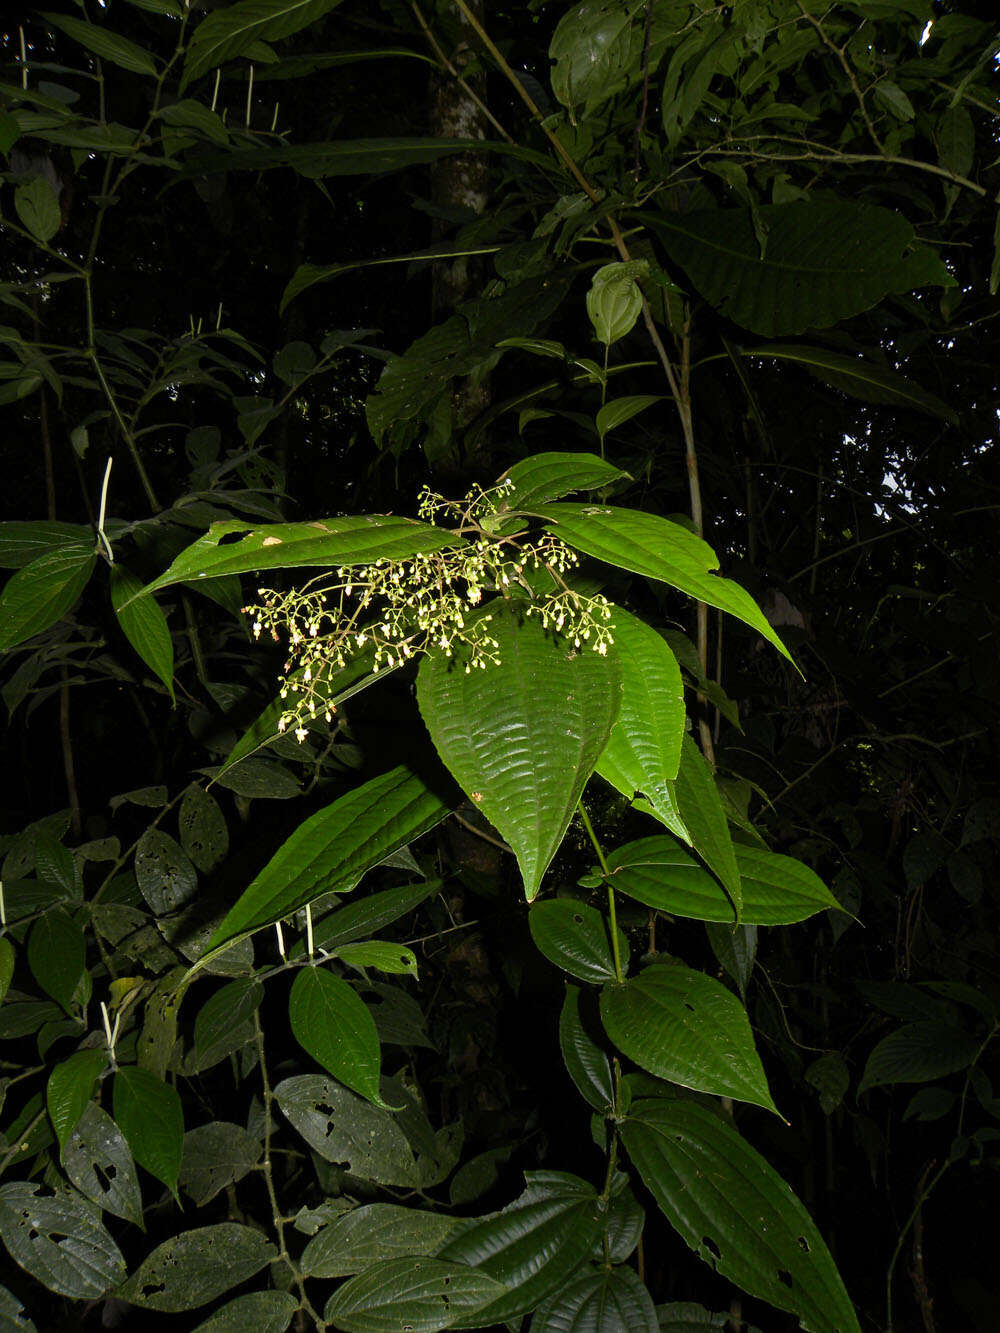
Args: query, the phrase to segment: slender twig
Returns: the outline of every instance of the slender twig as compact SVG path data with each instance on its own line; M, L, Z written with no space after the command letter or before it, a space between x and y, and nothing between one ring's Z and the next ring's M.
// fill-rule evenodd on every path
M850 83L872 141L881 153L883 145L876 131L868 111L863 94L854 71L847 58L846 49L836 45L823 26L821 20L810 14L803 4L802 0L798 0L798 6L802 14L815 29L826 47L836 55Z
M611 882L611 873L604 853L581 799L577 804L577 809L596 854L605 880L608 898L609 926L616 979L619 984L624 982L624 974L621 958L616 915L616 907L614 891Z

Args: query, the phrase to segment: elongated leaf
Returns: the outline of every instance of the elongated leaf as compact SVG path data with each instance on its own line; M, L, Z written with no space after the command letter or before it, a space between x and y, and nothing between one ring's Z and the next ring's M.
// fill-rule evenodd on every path
M159 916L174 911L191 900L197 891L197 875L193 866L176 841L158 828L150 828L142 835L136 847L134 867L139 889L152 911Z
M297 973L289 998L289 1019L295 1039L336 1079L378 1106L386 1106L379 1093L380 1053L376 1025L368 1007L347 982L320 967L305 967Z
M417 693L421 713L441 758L468 795L508 841L517 856L529 902L536 896L543 876L564 835L585 784L602 752L617 716L621 697L621 669L614 655L603 657L588 649L576 650L564 640L547 634L536 617L519 622L516 612L495 602L479 614L488 617L500 665L470 672L442 654L425 657L419 671Z
M592 1267L574 1278L564 1289L550 1297L537 1309L532 1319L532 1333L660 1333L660 1327L653 1301L645 1285L629 1267Z
M709 545L680 525L653 514L632 510L561 502L537 507L537 513L554 521L549 530L576 549L605 562L663 582L703 602L729 612L762 634L790 660L790 655L750 595L736 583L711 574L719 562Z
M229 845L228 830L225 818L216 800L197 783L192 783L185 791L178 814L178 825L181 848L195 867L203 873L210 872L226 855Z
M260 1231L252 1227L231 1222L189 1230L157 1246L117 1293L122 1300L144 1308L168 1312L187 1310L205 1304L251 1277L277 1257L277 1250Z
M22 1302L11 1293L6 1287L0 1286L0 1328L5 1333L37 1333L37 1328L26 1312ZM0 117L0 132L3 128L3 121Z
M372 940L349 943L335 948L331 953L343 962L356 969L370 968L392 974L418 976L418 964L416 956L412 949L385 941Z
M555 899L534 903L529 914L529 928L535 945L548 960L572 975L586 981L598 984L617 978L607 924L600 913L586 904L566 899ZM619 930L619 946L623 972L627 970L629 954L627 941Z
M740 920L742 905L742 884L723 804L709 767L692 737L685 733L682 742L681 761L674 791L680 817L691 835L694 848L722 883L736 910L736 921Z
M585 1101L597 1111L604 1114L614 1105L615 1095L610 1063L607 1056L587 1030L581 1009L581 989L571 984L567 986L559 1024L559 1041L566 1067L575 1086Z
M312 1148L323 1158L343 1166L352 1175L384 1184L414 1188L420 1186L420 1171L407 1139L392 1115L350 1092L332 1079L315 1075L304 1075L286 1079L274 1089L279 1107L291 1124Z
M176 583L267 569L315 566L321 567L366 564L381 558L399 559L460 544L462 540L446 530L397 516L373 515L300 523L253 525L233 520L213 524L207 533L182 552L164 573L144 588L143 595Z
M565 1172L525 1172L526 1188L521 1196L501 1212L463 1222L438 1253L439 1258L472 1266L508 1287L508 1294L477 1313L476 1326L484 1327L514 1319L537 1306L546 1297L564 1287L570 1277L582 1265L603 1231L603 1208L592 1186ZM540 1255L545 1254L545 1262L539 1263Z
M0 1004L2 1004L9 988L13 975L16 959L13 947L9 939L5 936L0 938Z
M181 85L182 89L206 72L245 53L258 41L273 42L291 35L317 20L339 4L341 0L240 0L240 2L207 15L195 29L188 43Z
M682 678L677 660L664 639L644 622L619 607L613 607L614 646L622 665L623 687L621 711L595 771L632 797L640 791L656 805L669 809L674 799L669 784L677 777L685 719Z
M94 553L82 547L68 546L39 557L13 575L6 584L0 597L0 652L5 652L55 624L75 605L88 582L96 561Z
M194 1333L252 1333L286 1333L298 1305L297 1299L288 1292L276 1291L250 1292L229 1302L195 1329Z
M239 1050L253 1035L252 1019L263 1000L263 986L253 977L235 979L225 985L207 1000L198 1013L194 1025L194 1049L191 1059L192 1072L199 1072L212 1067L234 1051Z
M176 1090L148 1070L133 1065L118 1069L114 1077L113 1096L114 1118L122 1132L136 1161L164 1184L176 1197L178 1176L183 1152L184 1122L181 1100Z
M465 1265L429 1258L411 1257L390 1260L368 1269L345 1282L329 1300L324 1311L325 1319L346 1333L379 1333L395 1324L414 1333L436 1333L457 1323L464 1323L488 1305L503 1297L506 1287L487 1275Z
M58 195L46 176L36 175L17 186L14 197L15 211L26 229L41 243L46 244L54 237L61 227L61 212Z
M717 879L672 837L656 836L626 844L610 853L607 859L613 887L647 906L676 915L709 922L734 923L734 907ZM742 896L741 920L748 925L774 925L795 923L838 904L815 874L796 859L741 844L732 845L741 876Z
M94 1102L89 1102L63 1150L62 1164L70 1180L79 1191L103 1210L142 1226L142 1200L134 1161L123 1134L108 1114Z
M43 555L70 548L85 554L92 553L94 545L93 532L84 525L56 522L15 520L0 523L0 568L19 569Z
M101 1222L98 1207L65 1185L45 1186L46 1193L40 1197L41 1182L13 1181L0 1186L0 1238L14 1260L27 1272L51 1291L77 1300L95 1300L121 1282L125 1274L125 1262L116 1244Z
M678 965L653 964L622 985L606 985L601 996L601 1017L609 1037L629 1058L657 1077L697 1090L744 1101L775 1111L745 1010L733 994L720 983L692 969Z
M900 214L874 205L835 200L758 206L752 214L750 209L725 209L685 214L642 214L661 240L672 260L682 266L701 295L735 323L768 337L801 333L810 328L825 328L873 307L888 294L906 292L930 284L951 287L955 281L933 249L917 243L912 226ZM762 258L758 228L766 229L767 247Z
M907 1024L882 1039L870 1053L858 1091L859 1095L871 1087L895 1083L926 1082L943 1077L967 1067L975 1057L980 1043L962 1030L948 1023L933 1021L921 1021Z
M316 924L314 931L315 948L332 950L372 934L407 914L441 888L441 880L431 880L426 882L378 892L339 908ZM289 952L289 958L301 957L305 948L304 942L298 942Z
M664 1214L691 1249L736 1286L782 1309L794 1311L812 1333L860 1333L857 1318L825 1243L803 1205L768 1163L728 1124L705 1107L683 1100L652 1099L635 1102L621 1132L626 1150Z
M595 418L595 423L598 433L602 440L611 430L615 429L656 403L662 401L662 396L654 395L631 395L608 401L598 411Z
M421 1256L433 1254L456 1228L458 1219L418 1209L377 1203L353 1209L319 1231L308 1243L299 1264L304 1275L326 1279L354 1274L368 1267L405 1256Z
M452 806L409 769L403 765L351 792L303 822L250 884L212 937L211 950L291 914L325 892L350 892L368 869L437 824L448 814Z
M556 500L578 491L598 489L623 479L627 479L629 475L597 456L585 453L550 452L535 455L515 464L502 475L499 480L513 483L513 487L500 504L500 512L530 509L535 505Z
M485 152L516 158L552 170L552 159L537 151L502 140L399 137L308 142L262 148L243 148L229 152L211 151L192 156L180 175L193 177L241 169L253 171L290 167L310 178L334 177L363 174L379 174L431 163L450 155Z
M289 303L303 292L318 283L328 281L344 273L364 268L417 261L430 258L453 259L495 253L500 247L496 245L482 246L471 248L457 247L452 243L440 243L411 253L327 265L303 264L297 268L282 295L278 313L282 313Z
M82 927L61 908L47 912L35 921L28 938L27 955L29 965L38 985L68 1013L73 1012L73 997L85 969L86 945Z
M221 1191L245 1177L259 1161L263 1150L262 1142L239 1124L213 1121L185 1133L179 1185L198 1207L203 1207Z
M773 343L742 351L744 356L787 361L801 365L817 378L863 401L888 404L937 416L956 424L959 419L953 408L918 384L875 362L859 357L851 357L822 348Z
M74 17L47 12L40 15L48 23L60 30L101 59L107 60L132 73L156 77L157 69L152 55L137 44L112 31Z
M139 656L164 684L173 702L175 702L173 682L174 658L173 643L164 613L154 598L150 597L135 600L142 589L141 580L117 562L111 569L111 593L112 601L121 629Z
M75 1052L55 1066L49 1076L46 1089L46 1106L62 1155L71 1136L91 1099L98 1076L107 1067L108 1055L103 1047Z

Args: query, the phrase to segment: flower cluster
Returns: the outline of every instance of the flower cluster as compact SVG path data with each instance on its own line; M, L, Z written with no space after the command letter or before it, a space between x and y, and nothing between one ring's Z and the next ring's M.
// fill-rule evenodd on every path
M516 595L525 615L539 617L544 628L565 636L577 649L585 644L604 655L612 641L611 608L601 595L590 597L571 588L565 579L580 562L576 553L551 533L525 540L489 535L483 521L497 514L509 487L505 484L489 492L477 487L461 502L448 501L425 488L421 494L419 512L425 522L447 517L455 524L456 538L470 532L473 540L457 540L453 546L400 559L381 558L362 566L344 566L313 579L300 588L284 592L258 588L259 604L244 609L252 616L255 639L265 632L276 641L287 635L288 651L279 695L288 704L278 723L281 732L292 726L301 742L308 733L305 721L320 716L332 721L335 674L363 656L373 672L396 668L422 652L441 651L467 673L500 664L499 643L491 632L492 614L481 606L485 594L496 593L509 600Z

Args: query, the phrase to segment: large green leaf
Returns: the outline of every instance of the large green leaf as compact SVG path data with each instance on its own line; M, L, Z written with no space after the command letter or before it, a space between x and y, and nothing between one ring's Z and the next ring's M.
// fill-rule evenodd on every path
M571 984L567 986L559 1023L559 1043L568 1073L580 1094L589 1105L602 1114L606 1114L615 1102L614 1084L609 1059L587 1029L581 1004L583 997L580 988Z
M603 1232L604 1206L591 1185L567 1173L541 1171L525 1173L526 1191L501 1212L463 1222L437 1254L440 1259L471 1265L506 1286L509 1294L479 1311L472 1327L488 1327L517 1318L566 1285L569 1278L582 1265Z
M60 908L46 912L35 921L28 938L27 953L28 963L39 986L69 1013L73 1011L76 988L85 970L86 944L82 928L67 912Z
M685 966L656 963L621 985L606 985L601 996L601 1017L609 1037L624 1054L655 1076L695 1090L733 1098L776 1111L755 1045L746 1012L735 996L719 982Z
M90 1102L98 1076L107 1067L108 1055L104 1047L77 1051L54 1066L49 1076L46 1089L46 1107L62 1154L72 1134Z
M116 1244L101 1222L99 1209L71 1188L58 1183L43 1187L41 1182L12 1181L0 1187L0 1238L12 1258L27 1272L52 1292L78 1300L95 1300L120 1283L125 1275L125 1262Z
M288 1292L270 1290L244 1294L229 1302L197 1327L192 1333L251 1333L286 1333L294 1314L299 1307L296 1298Z
M956 282L933 249L918 243L911 223L887 208L840 199L791 203L688 213L643 214L664 245L671 259L682 266L701 295L735 323L767 337L801 333L810 328L825 328L873 307L888 294L906 292L930 284L951 287ZM766 233L766 250L762 257L760 235Z
M665 583L701 601L730 613L754 628L791 660L788 652L752 598L739 584L712 574L720 562L710 546L687 529L660 516L636 510L563 502L538 506L536 512L554 522L549 530L579 551L616 566Z
M170 1189L176 1198L178 1176L183 1153L184 1121L181 1099L176 1089L148 1070L137 1066L120 1067L115 1074L113 1092L114 1119L121 1130L136 1161Z
M253 1036L253 1017L263 1001L263 986L254 977L234 979L215 992L203 1005L196 1016L193 1035L194 1045L190 1060L190 1071L198 1073L212 1067L233 1052L242 1048Z
M46 12L40 15L45 21L60 30L101 59L107 60L132 73L156 77L157 69L152 55L137 44L113 31L80 19L65 15Z
M728 825L725 809L711 771L696 743L690 735L685 734L682 741L681 761L674 790L674 794L680 817L691 836L694 848L721 882L735 907L738 920L742 904L742 884Z
M0 568L20 569L41 556L70 548L85 554L93 553L94 537L91 529L83 525L49 521L35 521L15 520L0 523Z
M210 941L210 950L282 919L325 893L351 891L367 870L438 823L447 815L452 806L410 769L402 765L346 794L302 823L283 844L232 907Z
M74 606L87 584L96 562L94 551L81 546L68 545L37 558L19 570L7 582L0 597L0 652L5 652L55 624Z
M136 846L134 868L139 889L150 908L158 916L172 912L191 900L197 892L197 875L193 866L177 842L170 836L158 828L149 828L139 839Z
M188 41L181 84L181 88L208 71L247 52L258 41L272 42L290 36L320 18L337 5L341 0L241 0L235 4L210 13L198 24Z
M529 509L536 505L556 500L574 492L597 489L628 478L628 474L595 455L585 453L545 452L525 459L515 464L502 474L498 481L512 483L512 489L503 497L499 513Z
M633 1270L623 1266L591 1266L540 1305L532 1318L531 1333L659 1333L660 1327L653 1302L646 1287Z
M616 974L608 927L602 914L586 904L568 899L550 899L533 905L529 914L529 929L536 947L551 962L573 976L595 984L616 979ZM619 946L623 971L627 970L629 954L627 940L619 930Z
M111 593L112 601L121 629L139 656L164 684L173 702L174 694L173 680L174 658L173 643L165 615L156 600L151 597L135 600L143 588L140 580L120 564L115 564L111 571Z
M621 712L595 771L631 797L641 791L656 807L671 809L674 796L669 785L677 777L685 722L683 687L679 665L670 647L655 630L620 607L613 608L614 646L623 667L623 688Z
M225 858L229 845L228 830L225 818L217 802L202 786L195 782L190 784L184 793L178 815L178 827L180 843L183 852L200 872L208 873Z
M925 1082L944 1077L967 1067L975 1059L980 1043L961 1029L949 1023L928 1020L909 1023L883 1038L870 1053L858 1090L859 1094L872 1087L896 1083Z
M143 595L176 583L267 569L313 566L324 567L373 563L380 558L399 559L460 544L461 539L446 530L392 515L369 515L299 523L252 525L233 519L211 525L209 531L182 552L164 573L145 587Z
M625 844L609 854L607 859L613 887L647 906L676 915L709 922L734 923L734 906L717 879L671 836L654 836ZM802 921L822 910L839 905L815 874L796 859L742 844L732 844L741 878L742 897L741 920L746 925L778 925Z
M434 1333L458 1325L478 1324L478 1312L505 1296L506 1287L486 1274L466 1265L425 1257L406 1257L387 1261L365 1270L343 1284L329 1300L324 1311L324 1318L344 1333L384 1333L385 1329L398 1327L418 1333Z
M466 672L462 664L441 654L425 657L419 671L417 693L421 713L441 758L467 794L508 841L517 856L528 900L535 898L543 876L564 835L584 786L606 744L621 702L621 669L614 655L603 657L589 649L575 650L566 640L546 633L537 617L520 618L514 609L495 601L477 614L491 618L489 632L496 642L500 665Z
M222 1121L212 1121L185 1133L179 1184L199 1208L204 1207L222 1190L228 1188L249 1174L259 1162L263 1151L261 1140L238 1124Z
M123 1301L148 1309L170 1312L188 1310L203 1305L250 1278L277 1257L277 1250L257 1228L234 1223L219 1224L191 1229L158 1245L120 1289L118 1294Z
M321 967L304 967L297 974L289 996L289 1018L293 1034L300 1045L340 1082L379 1106L385 1105L379 1093L380 1053L377 1029L369 1008L348 983Z
M602 103L655 71L664 53L666 40L685 24L688 14L686 6L678 0L662 0L654 7L647 46L647 7L643 0L622 0L610 5L606 0L584 0L563 12L552 36L549 53L555 63L552 73L552 89L558 100L567 107L580 109L585 116Z
M620 1131L626 1150L666 1217L698 1255L742 1290L799 1315L810 1333L860 1333L857 1318L825 1243L803 1205L768 1163L722 1118L705 1107L686 1100L649 1099L635 1102Z
M458 1225L458 1218L382 1202L353 1209L321 1229L308 1243L300 1259L300 1271L307 1276L326 1279L354 1274L373 1265L402 1257L429 1255L436 1252Z
M122 1132L107 1113L94 1102L89 1102L62 1153L62 1165L71 1181L81 1193L104 1210L140 1226L142 1222L142 1201L134 1160Z
M339 908L314 925L314 942L316 950L332 950L355 941L364 939L410 912L442 887L440 879L377 892ZM296 959L305 953L305 941L298 941L289 951L289 958Z
M420 1171L409 1144L394 1116L352 1093L332 1079L316 1075L302 1075L286 1079L275 1088L275 1097L281 1110L295 1129L322 1158L343 1166L349 1174L390 1186L419 1187Z

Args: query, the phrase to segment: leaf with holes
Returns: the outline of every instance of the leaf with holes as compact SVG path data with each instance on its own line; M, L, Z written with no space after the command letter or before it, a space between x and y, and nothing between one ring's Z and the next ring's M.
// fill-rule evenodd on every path
M631 1269L626 1267L591 1266L538 1307L532 1318L531 1333L659 1333L660 1328L653 1302L645 1285Z
M148 1070L134 1066L120 1068L115 1074L113 1090L114 1119L121 1130L136 1161L165 1185L177 1198L177 1181L183 1151L184 1121L181 1100L176 1090Z
M77 602L88 582L96 562L93 551L84 547L68 546L40 556L16 572L7 582L0 597L0 653L5 652L56 624Z
M535 616L520 621L516 612L495 602L475 614L478 621L490 616L489 633L496 642L500 665L466 672L462 664L440 654L424 657L419 670L417 692L420 711L441 758L468 795L508 841L517 856L528 901L535 898L543 876L563 838L584 787L605 746L621 702L621 669L613 654L605 657L548 633Z
M109 1053L103 1047L75 1052L53 1068L48 1079L46 1089L46 1107L62 1154L70 1137L89 1104L98 1077L107 1066Z
M571 984L567 986L559 1023L559 1037L560 1047L567 1070L576 1088L587 1103L603 1115L615 1102L614 1086L609 1059L587 1028L581 1002L586 998L579 988Z
M37 1333L36 1325L29 1317L21 1301L12 1294L6 1287L0 1286L0 1329L5 1333ZM0 113L0 132L3 127L2 113Z
M586 904L567 899L555 899L535 903L529 913L529 928L535 945L547 959L574 977L596 984L616 979L617 974L606 922L602 914ZM623 973L627 970L629 955L628 942L619 930L618 941Z
M122 631L138 655L162 682L170 695L171 701L175 702L173 681L174 661L173 642L164 612L153 597L137 599L142 587L141 580L117 562L111 569L111 592L112 604Z
M827 1247L803 1205L776 1172L727 1122L707 1108L689 1101L656 1099L635 1102L621 1128L623 1144L647 1188L684 1241L718 1272L745 1291L797 1315L812 1333L860 1333L857 1318Z
M219 1121L214 1121L189 1131L184 1136L182 1160L179 1175L179 1185L190 1197L197 1207L203 1207L223 1189L232 1185L247 1175L260 1160L262 1149L261 1141L238 1124Z
M193 1229L158 1245L116 1293L121 1299L139 1307L167 1312L178 1312L203 1305L250 1278L277 1257L277 1250L257 1228L233 1223L223 1223Z
M390 1326L422 1333L437 1333L456 1324L480 1324L479 1311L506 1295L506 1288L491 1277L469 1266L425 1257L406 1257L381 1263L358 1274L343 1284L329 1300L324 1311L324 1318L344 1333L381 1333Z
M286 1079L275 1088L275 1097L284 1115L310 1146L324 1159L341 1165L351 1174L383 1184L417 1188L420 1183L420 1173L407 1139L392 1115L355 1095L331 1079L316 1075L304 1075Z
M58 908L46 912L35 921L28 938L27 955L29 966L39 986L69 1014L73 1011L73 998L79 983L85 972L86 942L82 928L65 910Z
M120 1283L125 1275L125 1261L113 1239L101 1222L99 1209L65 1184L47 1188L38 1182L13 1181L0 1186L0 1237L14 1261L52 1292L78 1300L95 1300Z
M371 968L390 974L418 976L418 965L415 953L409 947L375 940L344 944L331 950L332 955L352 967L360 970Z
M653 1075L688 1088L751 1103L776 1112L744 1008L725 986L701 973L681 965L653 964L622 985L606 985L601 996L601 1015L607 1035L623 1053Z
M135 875L141 892L152 911L158 916L170 913L191 900L197 892L197 874L191 862L174 839L158 828L150 828L139 838L135 853Z
M142 1227L142 1202L135 1164L124 1135L108 1114L94 1102L89 1102L62 1152L62 1163L67 1175L78 1190L102 1209Z
M225 818L216 800L197 783L193 783L185 790L178 816L180 846L198 871L206 874L225 858L229 847L228 829Z
M320 967L304 967L297 973L289 998L289 1018L293 1034L302 1047L339 1081L380 1107L385 1106L379 1092L380 1054L378 1035L374 1019L364 1002L347 982Z

